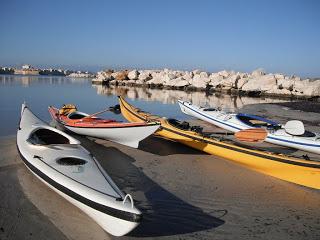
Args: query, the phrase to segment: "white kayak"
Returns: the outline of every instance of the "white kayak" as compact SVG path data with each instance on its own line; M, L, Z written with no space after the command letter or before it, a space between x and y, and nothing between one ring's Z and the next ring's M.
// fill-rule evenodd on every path
M302 122L295 120L290 121L283 125L278 123L258 116L240 113L230 113L214 108L208 108L196 106L189 102L178 100L179 105L182 112L215 125L226 130L237 132L241 130L253 128L265 128L268 133L265 141L271 143L287 147L308 151L313 153L320 154L320 134L307 131L305 131Z
M63 132L48 125L36 117L24 103L22 106L20 123L17 133L17 147L22 160L30 171L43 182L60 195L83 211L99 224L106 231L115 236L122 236L128 233L138 226L142 216L140 211L136 208L130 195L125 195L116 185L93 156L87 150L81 146L79 141Z
M48 109L51 116L54 120L60 124L65 128L77 134L82 135L105 139L135 148L138 148L139 142L146 138L155 132L160 127L160 123L128 123L118 122L114 120L104 119L99 118L95 117L90 117L90 115L79 111L74 111L67 115L59 114L59 109L51 106Z

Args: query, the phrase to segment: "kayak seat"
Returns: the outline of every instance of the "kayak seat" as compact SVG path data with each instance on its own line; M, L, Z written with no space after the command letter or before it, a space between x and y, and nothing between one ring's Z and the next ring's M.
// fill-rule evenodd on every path
M69 120L70 119L81 119L87 116L88 115L86 115L79 113L75 112L68 115Z
M262 127L269 128L275 128L279 127L279 124L270 120L266 119L263 118L258 116L240 113L236 116L238 120L239 120L245 124L252 127L258 128Z
M59 165L66 165L70 166L75 165L83 165L87 163L87 161L83 160L83 159L71 157L66 157L68 158L61 158L56 161Z
M70 143L69 139L58 133L50 130L48 129L39 129L37 130L31 134L28 140L30 142L33 144L37 145L41 145L60 144L68 144Z
M214 108L204 108L203 111L218 111L218 109Z

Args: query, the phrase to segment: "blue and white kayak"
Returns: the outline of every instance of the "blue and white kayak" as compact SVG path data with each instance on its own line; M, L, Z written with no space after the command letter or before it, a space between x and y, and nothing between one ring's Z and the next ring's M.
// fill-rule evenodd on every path
M302 122L296 120L288 121L284 126L278 123L261 117L259 116L241 113L229 113L216 108L198 107L189 102L178 100L178 102L182 112L186 114L208 122L228 131L237 132L241 130L253 128L264 128L267 130L268 134L265 140L267 142L283 146L293 148L318 154L320 154L320 134L311 132L305 130Z

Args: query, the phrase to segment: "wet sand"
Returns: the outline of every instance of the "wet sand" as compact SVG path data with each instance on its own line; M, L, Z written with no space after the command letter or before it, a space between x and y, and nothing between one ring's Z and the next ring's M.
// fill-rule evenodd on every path
M143 141L138 149L134 149L107 141L78 137L82 143L99 161L120 188L133 196L139 209L143 212L144 218L140 226L127 236L119 239L289 239L320 239L320 192L255 172L229 161L191 149L180 144L152 136ZM28 171L18 156L15 144L15 135L0 139L0 189L1 193L0 208L0 239L114 239L83 213L47 187ZM263 105L258 106L261 113L266 110L268 114L278 115L283 106ZM283 109L282 118L291 117L295 110ZM257 106L249 105L243 109L247 111L257 110ZM310 122L315 121L318 116L312 113L309 117Z

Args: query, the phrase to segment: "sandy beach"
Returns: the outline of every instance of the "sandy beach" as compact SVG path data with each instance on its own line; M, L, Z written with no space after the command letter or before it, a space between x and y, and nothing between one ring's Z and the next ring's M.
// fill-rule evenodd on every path
M120 188L124 191L131 194L136 201L136 205L143 213L144 218L140 226L128 235L119 239L290 239L320 239L320 196L319 191L303 187L255 172L229 161L199 152L175 142L152 136L142 141L138 150L107 141L77 137L88 150L94 155ZM55 193L29 172L20 159L15 146L15 136L9 136L0 139L0 189L1 193L0 208L0 239L114 239L82 212ZM275 120L283 121L298 116L306 123L307 129L314 130L319 129L320 113L306 112L302 116L301 111L284 106L272 104L246 105L242 110L248 112L259 109L259 114L272 116ZM277 116L281 110L281 119Z

